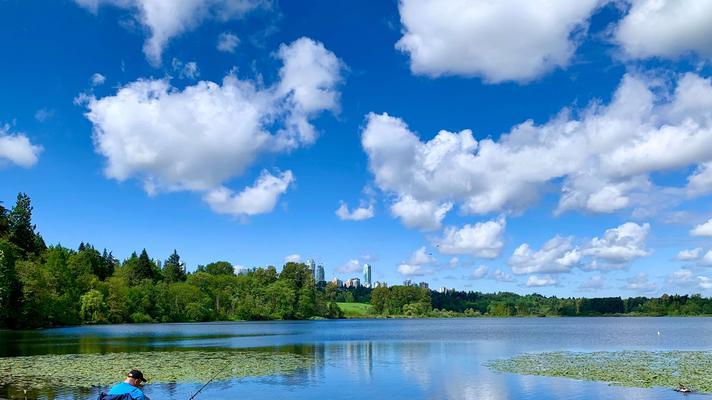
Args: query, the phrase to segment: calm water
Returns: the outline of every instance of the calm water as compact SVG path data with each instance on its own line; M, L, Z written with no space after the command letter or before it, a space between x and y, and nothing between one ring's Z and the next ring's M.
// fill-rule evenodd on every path
M197 399L438 399L708 399L712 396L678 394L668 389L642 389L615 387L602 383L576 381L572 379L525 376L492 372L481 363L528 352L556 351L671 350L712 350L712 319L698 318L533 318L499 319L464 319L311 321L307 322L256 322L146 325L121 325L67 328L27 332L0 332L0 357L55 353L115 352L183 348L276 348L315 355L315 366L284 376L241 379L211 384ZM146 393L153 399L187 399L200 385L191 384L155 385L147 385ZM96 390L91 396L68 393L64 398L96 398ZM0 398L6 392L0 386Z

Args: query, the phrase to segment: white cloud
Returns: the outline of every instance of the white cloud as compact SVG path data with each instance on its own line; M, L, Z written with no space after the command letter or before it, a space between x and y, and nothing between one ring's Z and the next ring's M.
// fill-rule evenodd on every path
M198 66L196 62L189 62L185 63L178 59L174 58L171 63L173 69L178 75L179 79L186 79L195 80L200 76L200 72Z
M679 269L681 270L674 271L667 276L666 281L669 284L685 286L694 283L695 279L694 274L691 270L687 269Z
M658 290L659 286L655 283L650 281L646 273L639 273L634 276L627 279L627 283L622 289L634 291L642 293L650 293Z
M401 263L397 268L397 272L405 276L423 276L431 273L431 270L427 269L420 265L413 265L405 263Z
M698 247L698 248L691 249L681 250L675 258L676 260L683 261L693 261L699 259L702 250L703 249Z
M712 161L712 82L694 74L682 75L672 93L659 86L659 80L628 74L622 80L610 103L606 106L597 101L578 113L565 109L556 117L541 126L530 120L523 122L495 140L488 138L477 141L469 129L458 132L439 131L431 140L423 141L400 119L384 114L368 114L362 134L362 145L368 156L370 169L378 188L398 199L405 198L414 203L445 204L459 204L463 214L480 214L521 211L538 199L541 193L562 183L557 211L582 210L597 213L608 213L631 207L659 207L658 196L684 197L685 190L655 186L649 176L654 172L678 170Z
M426 250L425 245L416 250L411 256L407 262L408 264L417 265L421 265L432 264L436 262L436 259Z
M356 208L352 211L350 211L347 204L342 201L339 208L336 210L335 214L342 220L359 221L369 219L373 217L375 213L373 204L367 204L369 205L362 204L360 207Z
M539 277L535 275L530 275L524 286L531 287L536 287L555 286L560 283L556 280L547 276Z
M431 268L424 268L425 265L433 264L437 261L423 246L416 250L407 261L400 263L397 268L397 271L404 276L420 276L429 274L433 272Z
M534 251L525 243L516 248L509 260L509 264L514 274L548 273L568 272L579 263L581 256L580 252L572 246L572 237L563 238L557 235L544 244L541 250Z
M695 236L712 237L712 219L709 219L708 221L702 224L696 226L690 231L690 235Z
M399 4L400 17L404 34L395 46L410 56L411 69L414 73L432 76L448 75L479 76L492 83L507 81L529 81L558 67L566 67L575 53L577 45L576 33L586 30L589 17L599 2L595 0L568 1L564 0L495 1L481 0L401 0Z
M709 162L700 164L694 173L688 177L688 183L686 187L687 193L690 197L693 197L707 194L712 192L712 162Z
M259 181L255 186L236 196L222 184L228 180L241 175L264 153L285 151L312 143L315 139L314 129L308 120L320 111L337 109L338 92L335 86L340 80L340 61L319 43L307 38L301 38L289 45L282 45L278 55L284 65L280 71L281 80L271 87L261 87L258 83L229 75L219 84L203 80L181 90L171 86L167 80L138 80L120 88L116 94L101 98L85 95L83 99L88 111L85 115L93 123L95 150L106 158L105 176L122 181L135 177L142 181L145 190L150 194L166 191L186 190L211 193L204 197L217 210L238 210L247 214L271 208L271 195L282 193L294 177L290 174ZM244 196L258 196L267 202L259 206Z
M648 255L649 253L645 248L645 241L650 229L650 225L646 223L642 225L630 222L627 222L616 228L607 229L602 238L596 237L583 247L581 251L584 256L588 256L594 258L594 262L587 267L589 269L619 269L624 267L635 259Z
M299 254L293 254L289 255L284 258L284 262L292 262L296 263L300 262L301 258L301 255Z
M249 216L271 212L274 208L280 195L285 193L294 179L291 171L286 171L278 176L274 176L264 170L253 186L244 188L241 192L236 194L231 190L223 186L207 192L202 199L217 213L239 216Z
M43 150L42 146L32 144L29 139L25 134L20 132L14 133L10 131L10 125L0 125L0 167L9 164L14 164L21 167L29 168L35 165L38 161L40 154Z
M704 290L708 290L712 289L712 278L703 276L698 276L698 287Z
M698 263L704 266L712 266L712 250L709 250L702 258Z
M226 21L239 18L267 2L260 0L182 0L177 2L172 0L75 0L79 5L88 9L93 13L97 13L100 6L109 5L128 10L140 24L144 26L150 33L144 45L143 49L149 61L155 65L160 65L163 50L171 39L185 32L192 30L206 20L213 20Z
M480 265L475 269L467 275L466 274L465 279L474 280L482 279L482 278L486 277L487 274L490 268L484 265Z
M605 283L602 276L597 275L591 277L579 285L579 290L586 291L595 291L600 290L605 288Z
M229 32L225 32L220 34L218 38L217 49L222 52L234 53L236 49L240 42L239 38L235 35Z
M627 56L634 58L662 57L669 58L675 58L693 51L703 57L712 58L712 43L709 39L712 35L712 25L709 20L712 16L712 3L708 1L648 0L628 0L631 4L630 10L619 24L615 31L615 39L622 47Z
M512 276L511 275L504 272L499 269L498 269L492 273L491 278L497 281L502 282L506 282L506 283L510 282L514 282L514 280Z
M452 257L448 262L447 266L450 268L455 268L458 266L459 262L459 261L458 257Z
M504 245L502 237L504 233L506 225L506 221L503 217L498 219L484 222L479 222L473 225L466 224L460 228L453 227L449 227L445 229L442 237L434 240L439 252L446 254L467 254L474 257L492 259L498 257Z
M359 272L363 269L362 268L361 264L358 259L351 259L344 264L336 268L337 272L342 274Z
M451 202L440 204L430 201L420 201L416 200L410 196L404 196L391 206L391 212L394 216L399 218L404 225L411 228L415 228L428 231L440 229L442 220L452 207Z
M99 86L104 84L106 80L105 76L99 73L95 73L91 76L90 80L91 86L94 87Z

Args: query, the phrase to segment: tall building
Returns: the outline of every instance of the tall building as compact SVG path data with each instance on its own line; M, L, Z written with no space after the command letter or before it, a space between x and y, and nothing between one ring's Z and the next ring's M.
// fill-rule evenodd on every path
M316 271L316 275L315 280L317 283L324 282L325 282L325 276L324 269L323 265L318 265Z
M314 260L313 259L309 259L306 263L311 274L316 281L316 264Z
M429 284L426 282L420 282L418 286L421 288L427 289L429 288Z
M357 288L361 286L361 283L359 278L355 277L348 280L344 283L344 287L349 288Z
M366 263L363 267L363 282L364 286L370 288L371 286L371 275L372 269L371 265Z
M331 281L333 284L340 288L343 286L343 282L339 279L337 278L333 278Z

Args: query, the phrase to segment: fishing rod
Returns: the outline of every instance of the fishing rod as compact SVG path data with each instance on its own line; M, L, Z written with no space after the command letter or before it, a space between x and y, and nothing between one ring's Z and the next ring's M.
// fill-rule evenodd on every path
M188 400L192 400L206 387L223 372L232 364L229 360L228 363L221 369L207 382L194 393Z

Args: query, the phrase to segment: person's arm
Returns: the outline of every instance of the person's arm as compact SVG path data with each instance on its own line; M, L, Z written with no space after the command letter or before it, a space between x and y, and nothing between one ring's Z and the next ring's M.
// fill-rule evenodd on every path
M144 395L143 391L137 388L131 393L131 397L135 400L151 400L146 396Z

